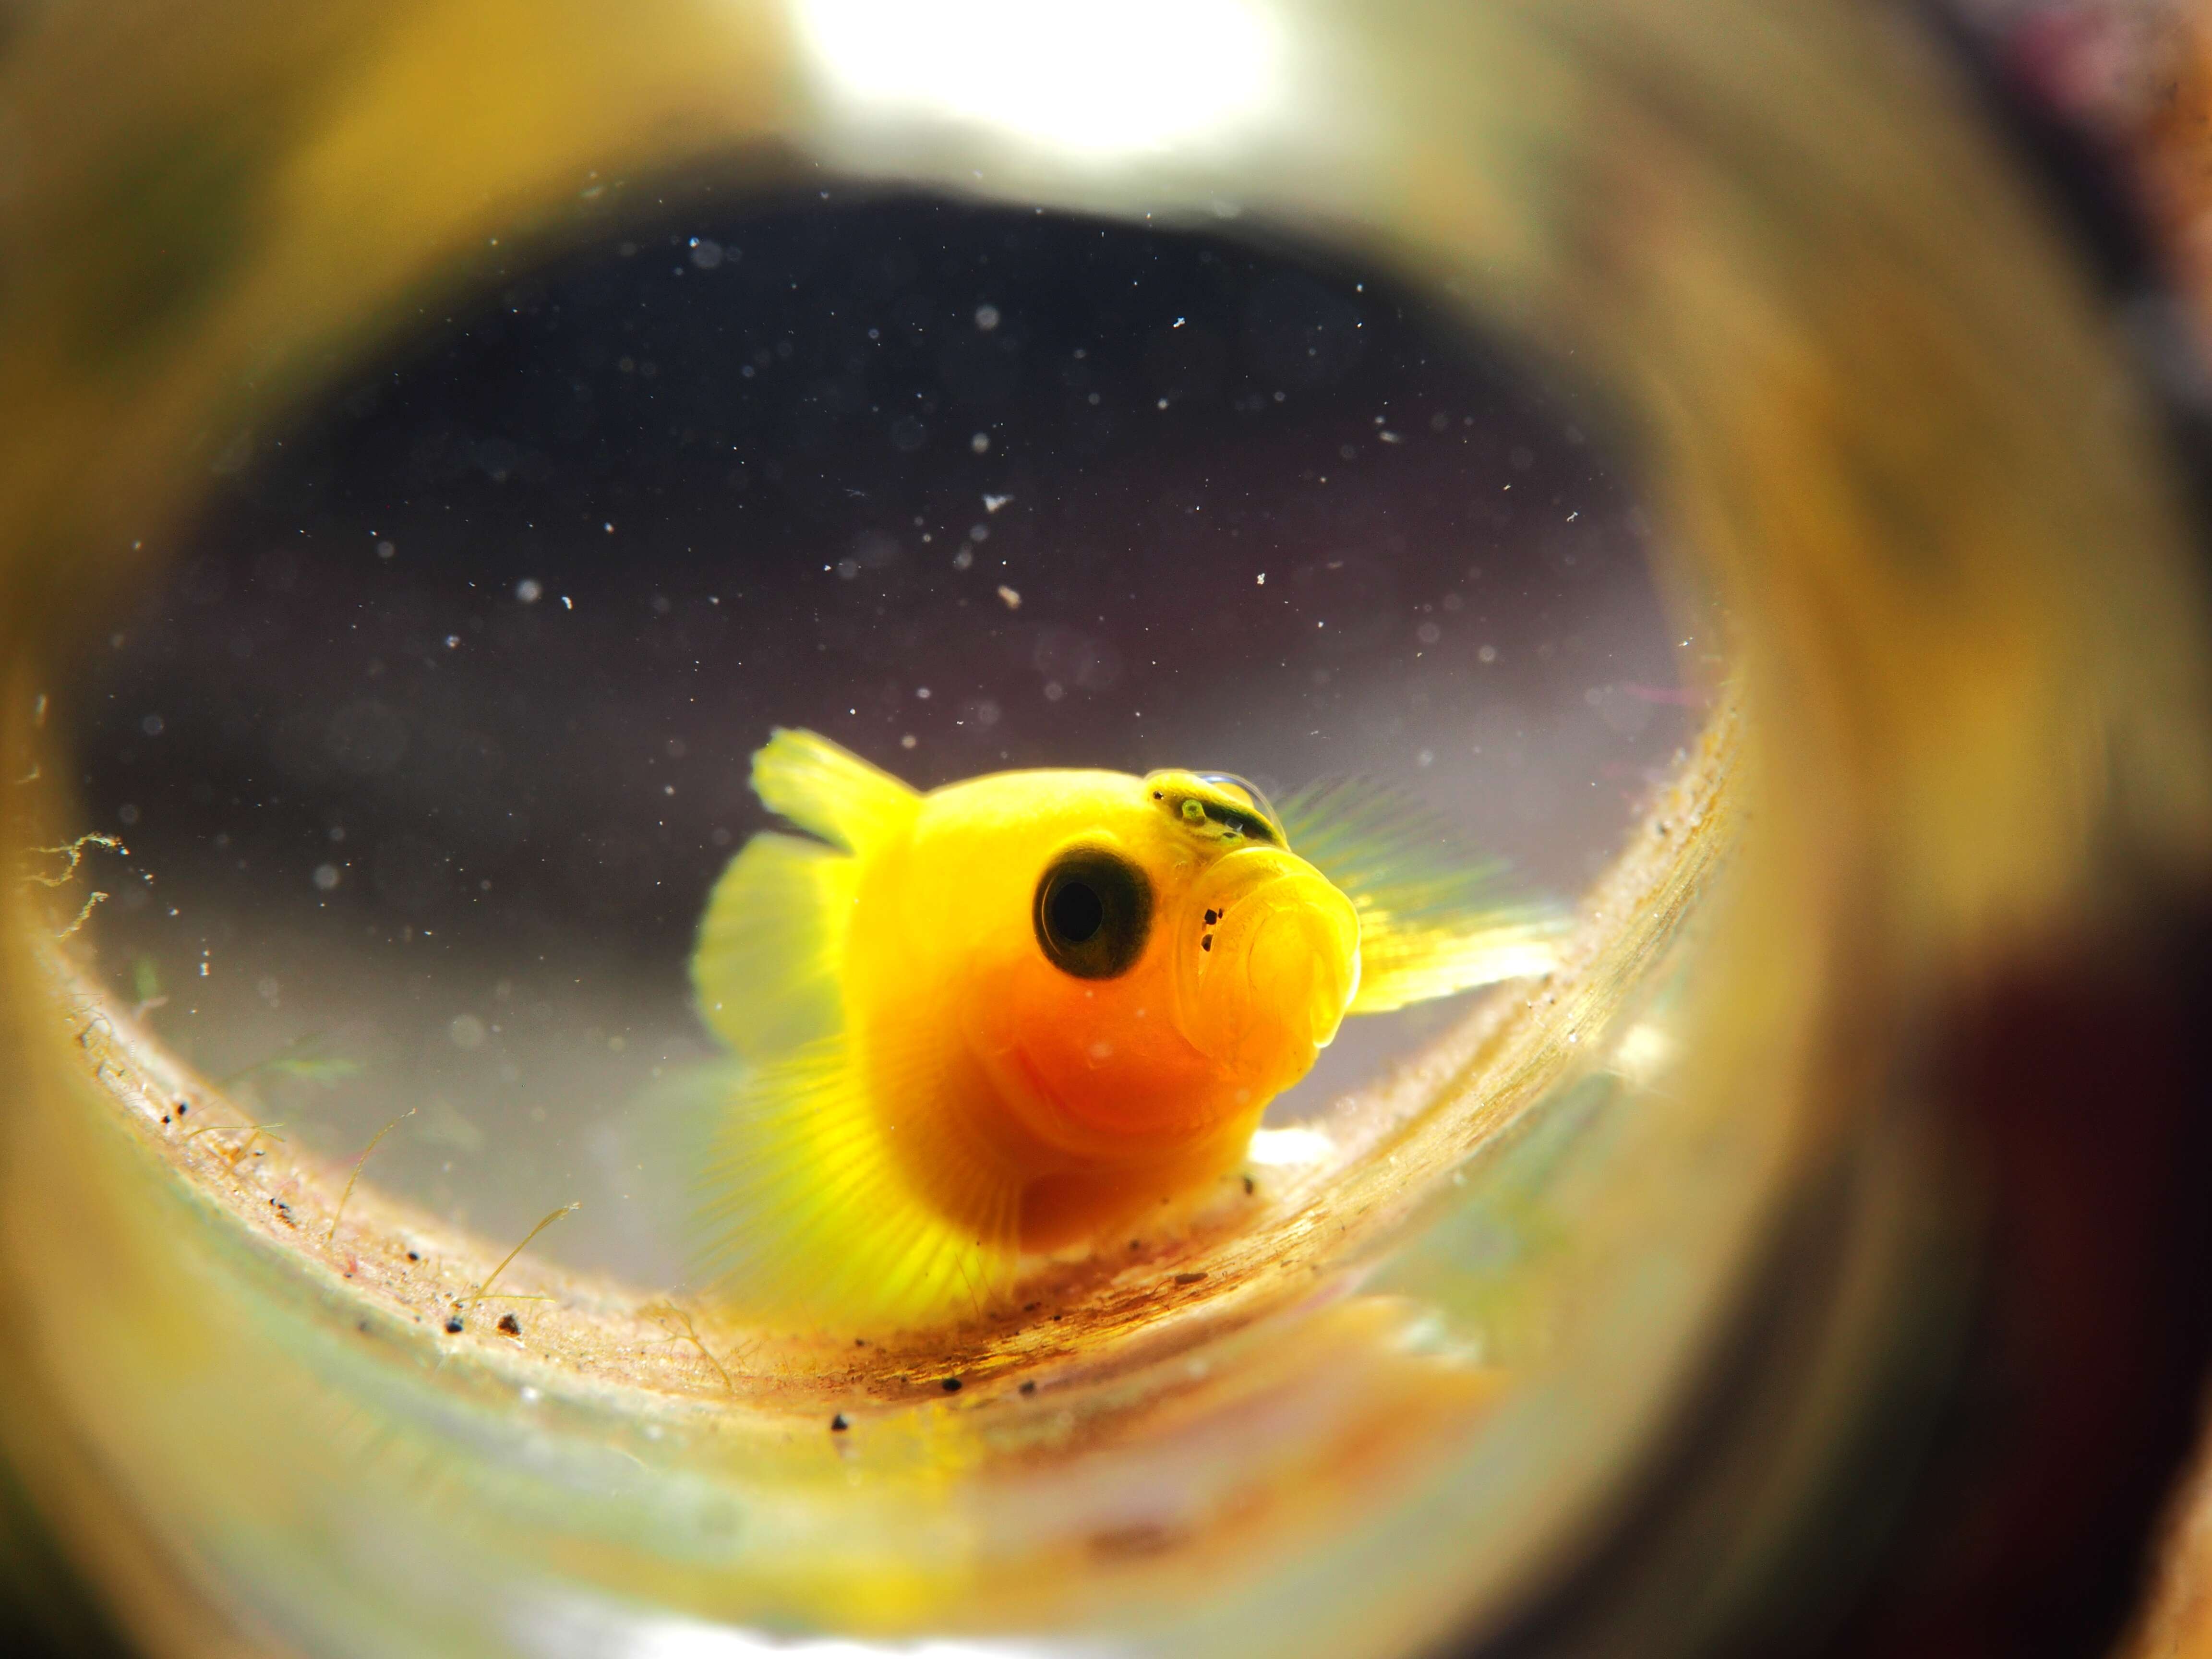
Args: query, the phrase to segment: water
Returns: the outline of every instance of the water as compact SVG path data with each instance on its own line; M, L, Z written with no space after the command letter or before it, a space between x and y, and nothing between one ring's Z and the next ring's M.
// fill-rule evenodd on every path
M1248 775L1272 793L1352 772L1415 790L1535 888L1571 897L1616 847L1631 811L1691 730L1677 639L1646 577L1643 514L1577 409L1363 274L1318 270L1236 243L893 200L634 225L512 280L338 386L281 434L240 434L158 586L125 597L54 670L54 720L75 747L84 822L131 848L81 938L105 981L162 1037L309 1148L349 1160L399 1112L371 1176L442 1213L503 1236L573 1199L585 1206L533 1248L657 1284L682 1273L681 1195L652 1157L671 1090L711 1046L690 1011L684 966L708 887L763 817L745 784L747 757L775 725L813 726L924 787L1012 765L1188 766ZM1355 1022L1273 1118L1288 1122L1376 1078L1464 1010L1461 1002Z

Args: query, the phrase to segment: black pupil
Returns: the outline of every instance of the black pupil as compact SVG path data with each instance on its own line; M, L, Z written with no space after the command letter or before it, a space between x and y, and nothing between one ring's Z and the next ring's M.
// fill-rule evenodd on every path
M1048 919L1054 933L1069 944L1084 944L1096 936L1104 920L1103 904L1097 890L1082 880L1069 880L1061 884L1049 898Z
M1032 920L1037 941L1048 960L1062 971L1084 979L1109 979L1125 972L1141 957L1148 936L1152 899L1150 884L1140 869L1111 849L1095 846L1077 846L1063 851L1043 873L1035 894Z

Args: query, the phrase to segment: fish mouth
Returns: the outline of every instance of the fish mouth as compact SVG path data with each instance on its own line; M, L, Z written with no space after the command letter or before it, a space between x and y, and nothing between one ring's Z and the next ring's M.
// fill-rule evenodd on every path
M1269 1077L1288 1073L1280 1087L1310 1066L1314 1053L1332 1041L1358 981L1358 928L1356 914L1343 894L1302 860L1275 849L1250 848L1224 858L1194 886L1182 924L1188 943L1176 951L1179 1011L1185 1035L1215 1060Z

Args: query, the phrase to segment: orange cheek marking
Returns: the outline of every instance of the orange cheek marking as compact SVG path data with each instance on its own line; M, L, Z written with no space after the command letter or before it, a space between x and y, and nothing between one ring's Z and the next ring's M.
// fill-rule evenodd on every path
M1023 963L1006 975L989 1024L989 1046L1005 1095L1000 1114L1045 1146L1092 1164L1157 1158L1218 1121L1222 1103L1218 1069L1188 1042L1164 1012L1169 1001L1158 965L1148 963L1115 981L1086 984L1070 980L1044 965Z

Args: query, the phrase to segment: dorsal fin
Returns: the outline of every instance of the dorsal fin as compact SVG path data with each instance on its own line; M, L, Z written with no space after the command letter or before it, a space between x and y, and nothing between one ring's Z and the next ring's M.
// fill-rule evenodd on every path
M904 830L911 822L922 798L914 788L814 732L779 727L752 758L750 781L757 794L772 811L845 852L864 854Z
M1565 928L1568 916L1559 905L1516 893L1502 861L1470 859L1457 849L1449 827L1434 810L1403 791L1357 778L1312 784L1281 803L1279 815L1291 851L1310 862L1351 899L1360 921L1360 979L1348 1012L1375 1014L1504 979L1548 971L1557 960L1553 942Z

